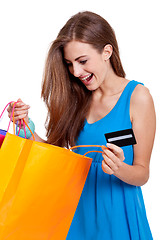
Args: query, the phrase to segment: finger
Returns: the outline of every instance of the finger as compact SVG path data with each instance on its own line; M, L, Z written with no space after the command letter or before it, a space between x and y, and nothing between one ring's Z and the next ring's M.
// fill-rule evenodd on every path
M102 148L104 152L102 155L104 158L104 159L109 166L115 171L117 171L120 166L121 168L122 163L123 155L122 155L119 157L115 155L112 151L105 147L102 147Z
M24 118L25 118L26 122L28 123L29 122L28 111L28 110L23 111L25 110L21 111L20 110L18 111L14 111L14 120L15 122L20 120ZM12 122L13 120L12 111L8 112L9 119L10 117Z
M14 112L14 117L22 118L21 117L22 115L26 117L27 115L28 117L28 109L16 109ZM11 111L11 113L12 113L12 112ZM10 115L11 115L11 114L10 113Z
M16 108L25 106L26 104L22 102L17 102L15 105Z
M106 164L104 160L102 162L102 170L106 173L110 175L112 175L114 173L112 169Z
M14 113L14 117L21 119L23 115L24 116L26 116L24 117L28 116L28 111L19 111Z
M15 114L24 113L22 112L27 113L30 107L25 106L23 107L19 108L21 107L17 108L15 108L14 111Z
M15 108L17 107L26 106L30 106L26 104L20 99L22 98L20 98L16 101ZM14 104L14 103L15 102L11 103L11 106L15 105Z
M28 105L24 105L19 108L21 110L26 110L30 109L30 106Z
M117 157L112 151L107 148L102 147L102 151L103 150L105 155L109 158L113 160L112 161L116 162L117 158Z
M19 98L16 103L16 105L18 104L22 105L20 104L24 105L25 103Z
M12 107L10 105L7 109L9 119L11 117L12 111Z
M9 105L7 109L8 112L12 111L11 110L11 106Z
M114 161L108 157L104 154L101 155L103 156L105 163L114 171L112 172L116 172L122 165L122 161L120 161L119 157L118 159L117 157L115 161Z
M13 108L13 105L15 107L16 106L18 102L12 102L9 104L10 108Z
M17 123L18 120L18 126L21 120L21 124L23 124L23 118L26 119L26 116L22 115L22 119L21 117L19 118L20 117L15 117L14 119L14 123ZM11 118L12 123L13 122L13 118ZM27 123L29 122L27 121L26 121Z
M18 102L15 104L15 108L23 108L21 107L26 108L26 107L29 108L30 106L21 101L22 102Z
M31 107L30 106L23 103L17 103L14 108L14 112L16 112L18 110L27 110ZM12 105L11 103L7 109L8 112L12 112L13 108L13 102Z
M124 161L125 157L124 159L124 154L123 149L115 145L116 144L107 143L107 148L108 148L118 157L123 161Z
M14 114L15 116L25 113L23 114L28 114L28 111L30 107L29 105L25 105L21 107L15 107L14 110ZM13 110L13 108L9 107L7 110L9 114L10 116Z
M118 170L122 163L121 162L118 158L116 162L115 162L104 154L102 154L103 158L104 158L104 162L114 171L112 172L116 172Z
M20 115L14 116L15 121L22 120L24 118L28 117L28 114L22 114Z

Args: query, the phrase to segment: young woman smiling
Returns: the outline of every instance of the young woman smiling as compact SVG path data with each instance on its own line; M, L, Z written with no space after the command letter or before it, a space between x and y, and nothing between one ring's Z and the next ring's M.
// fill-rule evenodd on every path
M149 177L149 166L155 133L155 114L153 101L148 89L139 82L126 79L120 58L118 46L114 31L105 19L95 13L89 12L80 12L69 19L68 21L60 31L56 39L51 45L46 62L42 90L42 97L48 108L48 114L46 126L47 130L47 142L58 146L65 147L77 145L102 145L103 154L97 153L91 153L90 156L93 160L77 209L68 233L67 240L107 240L117 240L121 239L126 240L137 240L152 239L152 237L147 218L142 194L140 186L146 183ZM107 148L104 134L123 130L132 128L138 144L121 147L111 144L107 144ZM28 106L20 100L15 109L15 120L20 120L25 117L28 122ZM83 155L86 151L93 150L88 147L88 150L81 148L74 151ZM36 141L43 141L39 136L35 133ZM12 107L10 106L8 110L10 116Z

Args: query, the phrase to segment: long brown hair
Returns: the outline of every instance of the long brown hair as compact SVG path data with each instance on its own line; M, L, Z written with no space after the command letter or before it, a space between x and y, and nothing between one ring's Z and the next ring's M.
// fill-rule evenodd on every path
M48 108L48 114L46 123L47 135L47 141L48 143L63 147L73 146L79 134L83 127L85 119L90 107L92 95L92 92L87 89L81 81L72 75L70 73L64 61L63 54L63 50L67 43L73 40L75 40L90 44L100 53L103 51L105 45L108 44L112 45L113 51L110 61L113 69L116 74L121 77L126 77L121 63L118 46L114 31L105 19L94 13L86 11L85 12L81 12L71 17L60 31L56 39L52 44L49 50L45 66L41 95Z

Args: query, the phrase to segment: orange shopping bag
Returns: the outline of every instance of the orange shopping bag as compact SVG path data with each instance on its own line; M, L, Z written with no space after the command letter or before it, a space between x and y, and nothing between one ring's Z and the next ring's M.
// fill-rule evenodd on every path
M59 147L22 138L7 132L0 149L0 240L65 240L71 223L91 165L92 159L85 156L82 156L64 148Z

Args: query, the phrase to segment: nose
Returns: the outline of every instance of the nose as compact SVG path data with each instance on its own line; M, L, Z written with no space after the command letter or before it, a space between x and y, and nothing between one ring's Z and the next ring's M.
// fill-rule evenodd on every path
M82 68L78 63L74 63L76 64L73 64L71 69L70 70L71 73L76 77L77 77L81 76L82 72Z

